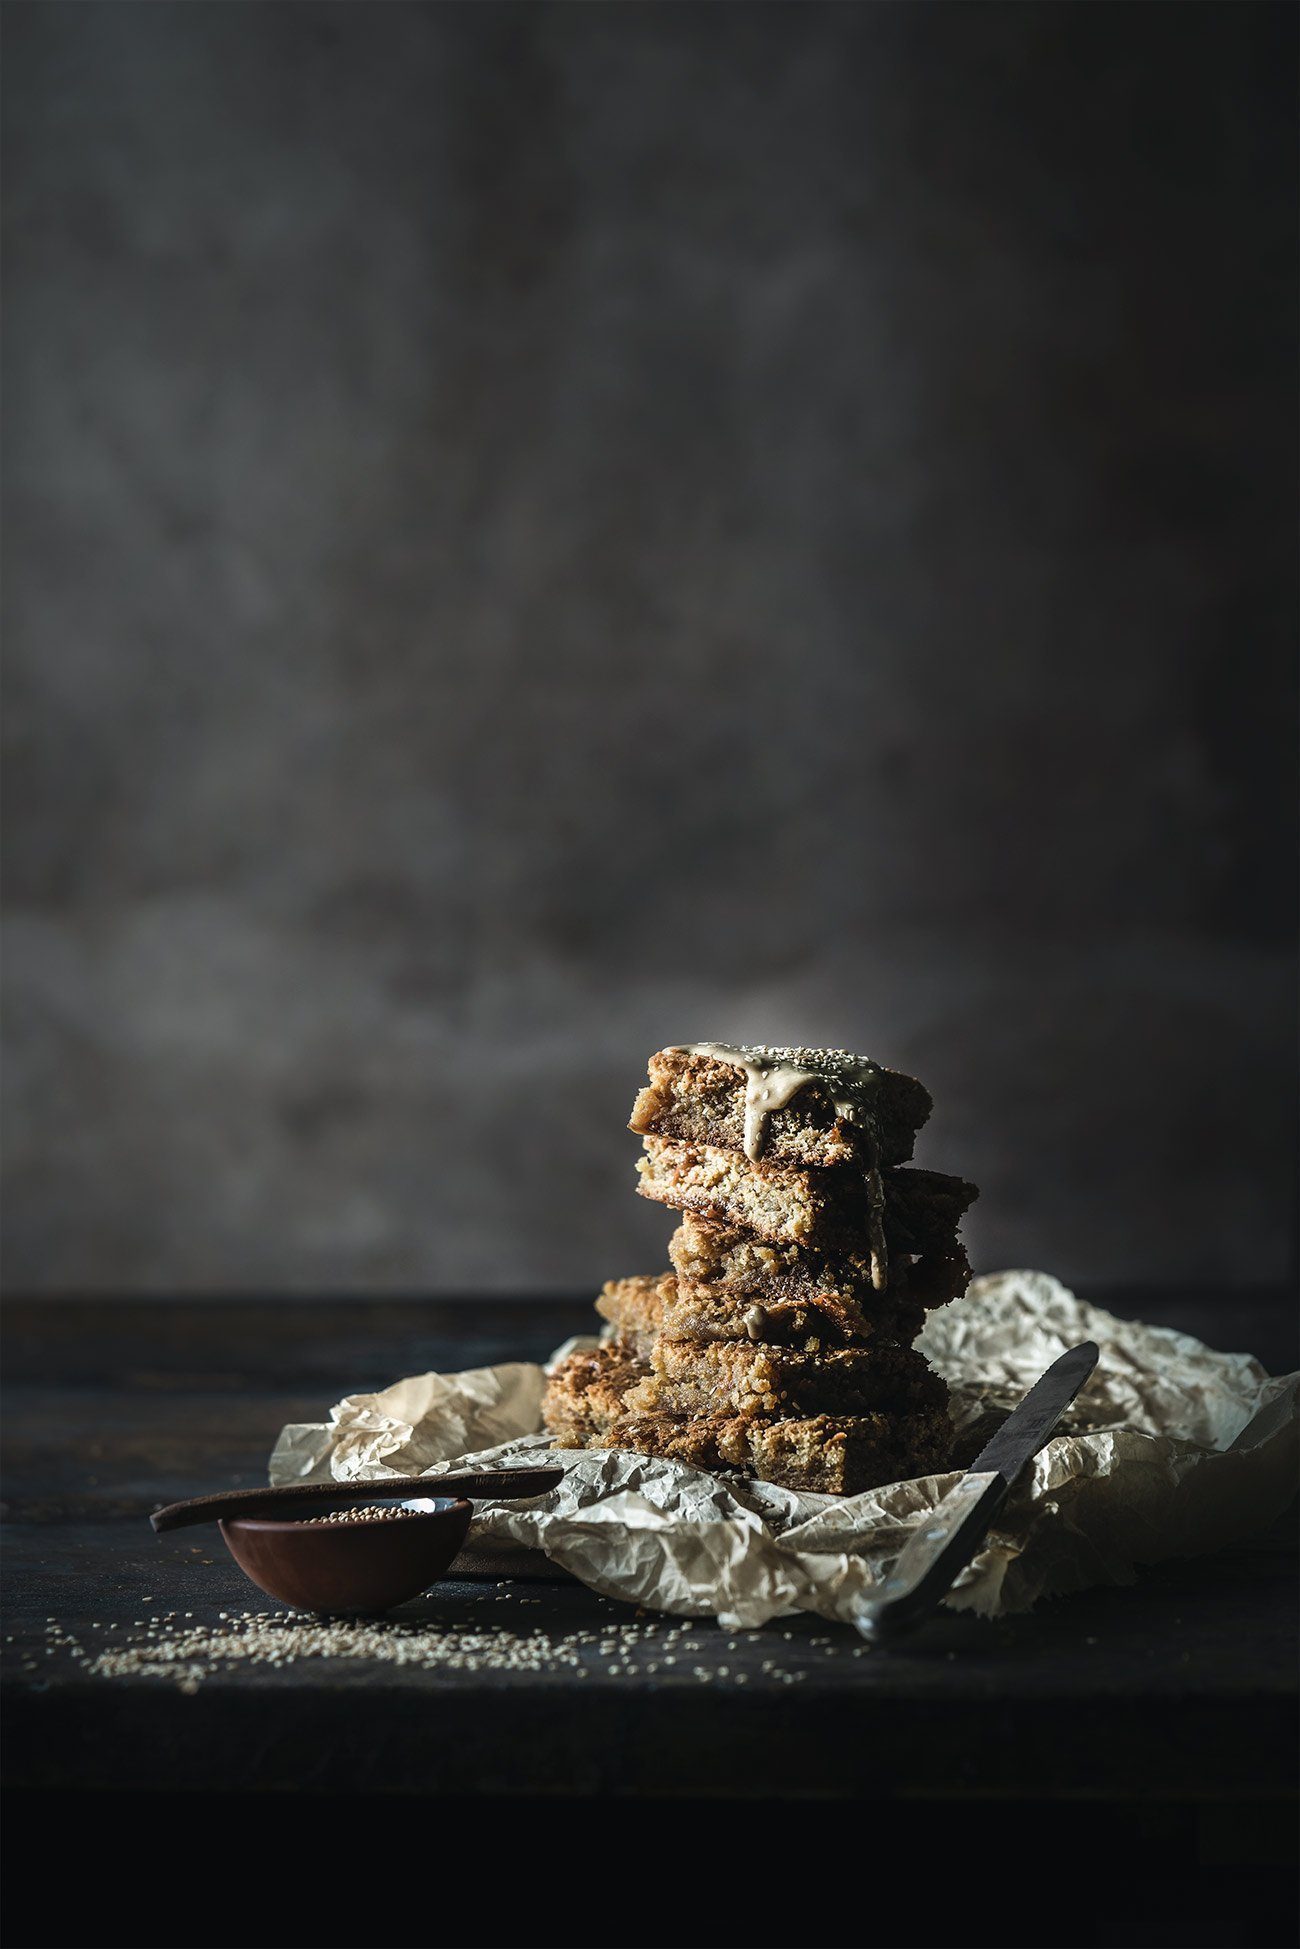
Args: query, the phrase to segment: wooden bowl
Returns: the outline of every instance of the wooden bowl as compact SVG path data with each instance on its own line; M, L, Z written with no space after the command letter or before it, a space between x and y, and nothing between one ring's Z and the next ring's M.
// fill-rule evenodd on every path
M288 1606L316 1612L353 1615L382 1613L420 1594L449 1568L463 1544L471 1520L472 1504L464 1498L413 1495L391 1505L412 1512L397 1518L364 1518L334 1523L314 1523L309 1519L348 1507L349 1501L323 1491L318 1499L302 1500L301 1491L280 1515L272 1504L263 1515L225 1517L218 1525L232 1556L247 1576L267 1594Z

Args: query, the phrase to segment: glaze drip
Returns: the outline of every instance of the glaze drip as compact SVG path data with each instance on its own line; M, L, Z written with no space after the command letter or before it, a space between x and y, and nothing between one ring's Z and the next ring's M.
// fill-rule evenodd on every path
M837 1113L867 1138L868 1237L873 1288L880 1291L888 1286L888 1256L884 1230L884 1189L881 1177L877 1095L882 1066L847 1051L698 1042L679 1046L681 1052L708 1057L741 1070L745 1078L744 1149L751 1161L759 1161L765 1144L771 1115L785 1107L801 1089L815 1085L825 1089Z

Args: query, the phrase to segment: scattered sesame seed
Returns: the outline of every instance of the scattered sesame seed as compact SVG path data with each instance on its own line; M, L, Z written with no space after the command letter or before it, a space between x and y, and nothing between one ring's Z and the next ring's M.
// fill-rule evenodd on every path
M849 1651L860 1657L869 1648L826 1636L750 1631L731 1637L691 1622L623 1610L601 1598L601 1622L568 1629L468 1621L465 1613L412 1623L397 1620L332 1618L297 1611L220 1611L215 1623L194 1623L194 1614L170 1612L124 1626L88 1619L88 1630L104 1632L90 1650L54 1619L46 1620L44 1658L64 1652L78 1669L95 1678L163 1679L191 1696L207 1678L257 1666L273 1672L315 1658L343 1659L458 1673L570 1674L577 1679L606 1678L653 1681L662 1672L676 1683L790 1685L806 1681L807 1671L783 1669L782 1644L797 1640L799 1656L815 1665ZM545 1601L503 1583L467 1595L469 1606L496 1601L537 1608ZM751 1671L712 1661L743 1646L771 1652ZM40 1647L28 1650L22 1670L35 1674Z

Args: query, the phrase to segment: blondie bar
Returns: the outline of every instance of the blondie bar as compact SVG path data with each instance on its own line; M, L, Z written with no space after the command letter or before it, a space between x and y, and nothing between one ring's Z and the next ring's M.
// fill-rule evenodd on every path
M897 1343L883 1342L871 1347L812 1352L735 1340L700 1343L659 1338L651 1351L649 1376L628 1390L624 1398L627 1412L656 1411L676 1415L704 1415L751 1410L770 1415L889 1413L907 1415L947 1405L948 1387L920 1353Z
M676 1298L664 1309L662 1333L677 1341L699 1343L748 1341L812 1352L849 1347L867 1347L884 1341L910 1345L924 1323L923 1309L891 1304L889 1294L879 1296L886 1303L868 1312L855 1301L832 1292L802 1300L762 1299L738 1300L714 1295L679 1279Z
M597 1312L614 1328L613 1343L622 1349L644 1357L663 1328L667 1313L676 1298L677 1281L673 1272L669 1271L655 1275L642 1275L607 1282L595 1303Z
M869 1241L876 1220L865 1180L850 1171L791 1167L755 1162L736 1151L648 1136L638 1166L641 1196L731 1226L767 1243L799 1245L820 1252L869 1256L874 1287L882 1287L880 1246ZM915 1254L952 1248L959 1217L978 1194L975 1187L957 1178L902 1166L876 1174L880 1184L879 1224L889 1253Z
M707 1471L733 1467L771 1483L798 1490L844 1495L947 1468L953 1432L945 1409L937 1408L910 1415L883 1414L774 1418L757 1413L680 1417L654 1412L624 1415L608 1429L604 1444L681 1461Z
M574 1448L600 1445L611 1424L623 1413L623 1394L648 1374L647 1365L625 1349L612 1345L570 1354L551 1373L542 1404L542 1420L559 1447Z
M747 1152L750 1156L797 1167L871 1166L905 1161L912 1153L916 1134L931 1110L931 1096L916 1079L841 1051L696 1044L660 1050L649 1059L649 1084L638 1094L629 1125L635 1133Z
M836 1254L817 1253L797 1246L757 1240L742 1230L686 1213L669 1243L669 1256L678 1275L678 1295L666 1303L664 1330L680 1337L697 1337L679 1332L676 1309L688 1303L703 1309L704 1316L720 1322L729 1308L742 1311L755 1303L773 1313L788 1304L817 1309L826 1316L824 1331L851 1339L889 1330L898 1338L913 1338L924 1312L962 1293L971 1278L969 1264L960 1242L918 1258L894 1254L888 1293L874 1291L869 1254L852 1248ZM887 1325L891 1309L916 1318L910 1335ZM787 1333L756 1332L749 1337L788 1339ZM704 1337L738 1337L730 1333L708 1332Z

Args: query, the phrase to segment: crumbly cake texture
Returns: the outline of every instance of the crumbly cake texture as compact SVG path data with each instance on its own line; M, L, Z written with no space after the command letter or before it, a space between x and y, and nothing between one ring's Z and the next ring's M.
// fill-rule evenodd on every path
M663 1329L668 1312L677 1298L677 1279L672 1271L659 1274L637 1276L607 1282L595 1303L597 1312L613 1327L613 1345L643 1357L648 1354L657 1336Z
M769 1417L758 1413L675 1416L654 1412L633 1413L618 1419L608 1431L603 1444L676 1460L709 1471L732 1468L793 1489L839 1495L852 1494L910 1477L945 1470L954 1435L945 1408L913 1414L878 1413L856 1416Z
M932 1100L922 1084L902 1072L877 1068L873 1096L874 1136L837 1109L830 1083L811 1080L764 1120L763 1159L800 1168L851 1165L862 1171L875 1163L901 1163L912 1155L916 1133L929 1115ZM700 1145L745 1151L745 1069L721 1058L681 1048L666 1048L649 1058L649 1081L636 1098L629 1126L634 1132ZM751 1053L789 1062L857 1061L845 1051L760 1050Z
M919 1314L963 1293L971 1277L967 1256L958 1241L918 1259L895 1253L891 1259L889 1291L882 1293L873 1288L869 1254L851 1249L832 1255L756 1239L741 1229L686 1213L669 1243L669 1255L680 1282L675 1306L687 1299L743 1307L754 1301L771 1312L786 1302L825 1308L827 1331L838 1322L846 1338L872 1336L892 1307ZM786 1339L786 1333L756 1332L749 1337ZM676 1330L665 1314L665 1330Z
M897 1343L881 1342L871 1348L813 1352L735 1341L719 1341L707 1344L659 1338L651 1352L649 1376L626 1392L625 1405L628 1412L655 1411L684 1415L753 1411L772 1416L809 1414L856 1415L884 1412L910 1414L947 1405L947 1386L918 1352Z
M551 1373L542 1404L542 1420L560 1448L601 1446L612 1423L623 1413L623 1395L649 1373L646 1364L626 1349L613 1344L568 1355Z
M852 1171L800 1169L753 1161L735 1151L647 1136L638 1166L641 1196L737 1228L766 1243L798 1245L831 1253L864 1253L869 1221L867 1182ZM904 1166L882 1171L884 1235L891 1253L918 1254L952 1248L960 1216L979 1194L974 1186L954 1177Z

